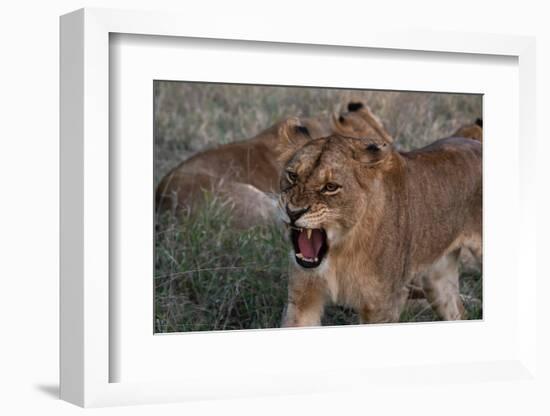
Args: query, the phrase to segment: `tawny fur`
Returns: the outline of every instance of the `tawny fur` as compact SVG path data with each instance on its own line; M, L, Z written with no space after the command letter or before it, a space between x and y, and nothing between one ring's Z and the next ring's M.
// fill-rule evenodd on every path
M430 293L426 293L430 288L430 282L438 282L439 286L445 285L458 286L459 264L465 267L479 271L481 270L480 249L471 246L469 251L463 250L457 250L457 256L452 254L445 258L438 261L424 272L418 274L409 286L410 291L409 298L417 298L430 297ZM483 135L482 126L482 121L479 117L474 123L465 125L459 128L451 137L460 137L473 139L482 142ZM443 302L432 299L432 304L436 304L435 310L441 309L437 304ZM446 269L444 275L441 270L442 264L446 264ZM461 318L466 318L465 310L462 310ZM447 278L442 282L441 275L443 275ZM438 313L442 317L446 314ZM441 289L440 292L445 292Z
M451 137L461 137L470 138L482 142L483 136L483 123L481 118L477 118L472 124L465 125L459 128Z
M289 301L283 321L284 326L319 325L324 305L330 302L355 308L363 322L397 322L409 294L409 287L414 277L423 274L423 289L436 312L443 319L461 319L465 314L458 289L457 252L465 246L481 258L482 150L480 141L463 138L443 139L419 150L403 153L394 150L390 141L377 138L355 139L336 135L311 141L295 140L282 154L286 156L281 182L281 206L295 209L310 208L296 223L295 227L322 228L327 232L329 249L326 257L317 269L304 269L292 261L289 283ZM328 180L340 184L342 188L336 195L326 196L319 191ZM298 178L294 184L289 182L286 169L296 173Z
M482 127L477 124L473 124L471 125L467 125L460 128L453 134L453 137L459 137L470 138L481 142L483 138L483 134Z
M242 221L242 226L250 226L266 222L275 216L276 206L268 194L277 192L280 167L280 152L295 136L299 139L309 138L314 139L337 133L360 137L373 135L390 138L388 134L381 123L372 113L366 104L361 102L353 102L345 109L329 118L325 116L299 119L293 117L286 119L263 131L251 139L224 145L201 152L182 162L163 177L156 189L156 212L166 211L194 210L202 204L205 191L219 196L233 208L233 217ZM307 127L307 134L302 130L296 128L300 126Z

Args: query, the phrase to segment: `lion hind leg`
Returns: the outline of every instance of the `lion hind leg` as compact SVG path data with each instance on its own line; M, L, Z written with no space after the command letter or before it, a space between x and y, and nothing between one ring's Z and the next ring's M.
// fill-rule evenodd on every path
M460 248L438 259L423 276L423 282L424 290L427 299L435 313L443 320L458 320L465 319L466 315L460 294L459 287L459 259Z

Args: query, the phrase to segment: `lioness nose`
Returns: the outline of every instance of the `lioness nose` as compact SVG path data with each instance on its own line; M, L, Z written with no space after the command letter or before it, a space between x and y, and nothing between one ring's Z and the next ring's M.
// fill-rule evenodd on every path
M288 215L291 222L293 223L297 220L311 208L309 207L303 208L295 210L291 210L287 204L286 209L287 215Z

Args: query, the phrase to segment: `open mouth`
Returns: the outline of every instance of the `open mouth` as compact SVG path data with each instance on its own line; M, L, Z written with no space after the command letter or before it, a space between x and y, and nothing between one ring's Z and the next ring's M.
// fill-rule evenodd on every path
M305 268L314 268L319 266L327 252L328 248L326 232L322 229L298 228L293 227L291 230L291 239L295 253L296 262L301 266Z

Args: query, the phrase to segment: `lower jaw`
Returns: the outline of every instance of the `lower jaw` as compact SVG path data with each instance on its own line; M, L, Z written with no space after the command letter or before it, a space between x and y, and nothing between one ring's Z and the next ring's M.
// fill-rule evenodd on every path
M294 255L294 259L297 265L301 268L309 270L313 270L317 268L323 263L324 259L324 257L320 259L316 262L311 262L303 260L299 258Z

